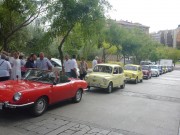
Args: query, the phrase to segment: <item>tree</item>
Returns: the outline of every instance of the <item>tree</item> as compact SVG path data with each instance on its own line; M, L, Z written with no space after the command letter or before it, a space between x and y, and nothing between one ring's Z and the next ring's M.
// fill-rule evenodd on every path
M7 51L9 50L9 46L11 42L12 40L13 42L13 37L17 37L15 35L25 27L32 23L35 19L39 17L40 14L46 10L46 8L45 4L47 4L48 0L32 0L34 1L28 0L2 0L0 4L0 26L1 24L0 33L0 42L1 50L3 49Z
M95 22L101 18L104 18L104 10L103 5L105 5L107 4L106 0L90 0L92 1L86 0L53 0L49 8L49 13L47 17L52 21L51 30L52 34L56 37L61 35L62 39L59 45L58 49L60 54L61 62L63 62L63 53L62 48L70 33L72 32L76 25L80 24L80 26L85 27L86 27L87 31L90 30L87 26L89 24L91 25L97 23Z

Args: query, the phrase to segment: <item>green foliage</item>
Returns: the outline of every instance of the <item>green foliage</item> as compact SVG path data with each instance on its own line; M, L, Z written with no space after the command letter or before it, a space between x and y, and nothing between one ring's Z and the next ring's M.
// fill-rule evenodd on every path
M17 37L18 37L19 33L21 33L22 29L34 21L40 14L42 12L45 10L45 7L42 5L46 4L47 0L32 0L34 1L28 0L3 0L0 6L0 21L1 25L0 36L0 46L4 48L2 49L9 50L10 46L11 45L15 47L15 48L19 48L14 46L17 46L12 42L14 42L14 38ZM23 40L24 38L22 35L21 39L19 35L19 39L17 38L15 40L19 41L19 40Z

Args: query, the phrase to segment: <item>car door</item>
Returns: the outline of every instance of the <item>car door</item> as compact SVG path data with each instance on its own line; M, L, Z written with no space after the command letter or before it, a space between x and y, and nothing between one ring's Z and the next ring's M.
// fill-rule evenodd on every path
M73 87L71 82L63 82L65 83L60 83L53 86L52 91L52 97L54 102L56 102L71 98L72 96L73 98Z
M114 85L116 87L120 85L121 81L121 74L119 74L119 67L114 67L113 75Z

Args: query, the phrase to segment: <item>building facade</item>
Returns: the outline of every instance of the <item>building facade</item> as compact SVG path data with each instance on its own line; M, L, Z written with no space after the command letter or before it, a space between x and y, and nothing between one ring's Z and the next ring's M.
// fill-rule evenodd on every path
M132 29L138 29L142 31L147 34L149 34L149 29L150 27L143 25L139 23L134 23L122 20L118 21L116 21L117 24L125 28Z
M154 39L156 41L169 47L178 48L180 48L180 24L177 29L169 30L163 30L159 31L156 33L152 33L150 34L153 40Z

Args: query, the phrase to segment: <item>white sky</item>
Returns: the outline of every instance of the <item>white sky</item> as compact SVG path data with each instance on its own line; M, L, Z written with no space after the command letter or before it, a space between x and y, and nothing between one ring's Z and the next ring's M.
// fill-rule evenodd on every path
M177 28L180 23L180 0L108 0L111 5L113 6L111 11L109 11L108 16L109 14L110 18L118 20L126 20L130 22L137 22L150 27L150 32L156 32L160 30L175 29Z

